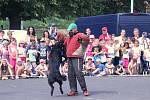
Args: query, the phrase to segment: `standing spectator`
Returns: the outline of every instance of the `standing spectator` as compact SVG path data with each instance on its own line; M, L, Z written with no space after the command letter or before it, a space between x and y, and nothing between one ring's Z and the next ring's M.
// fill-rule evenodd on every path
M111 35L109 35L107 27L103 27L102 29L102 33L99 37L100 42L102 40L104 40L106 42L110 40L111 39Z
M46 41L50 39L50 35L48 31L44 31L43 34L42 39L44 39Z
M57 28L55 24L53 23L50 28L49 35L50 35L50 39L55 39L57 34Z
M108 52L108 48L106 47L106 43L103 39L101 42L100 40L101 52L101 64L102 62L105 66L105 64L107 60L106 57L107 59Z
M32 35L33 36L35 37L35 41L37 41L37 36L36 38L35 30L33 26L29 26L27 30L27 34L26 41L28 43L30 43L30 39Z
M96 64L96 60L99 59L101 59L101 53L103 56L103 52L101 50L101 46L95 46L92 48L92 52L95 65Z
M82 45L80 41L85 41L89 42L89 40L88 36L83 33L79 33L77 29L77 25L75 23L71 23L68 28L67 30L69 31L69 35L70 37L66 39L64 43L66 47L66 54L68 58L69 67L68 70L68 76L70 88L71 91L68 94L68 96L75 96L77 93L77 79L79 83L82 90L83 90L83 94L84 96L88 96L89 94L87 90L87 88L84 76L82 72L83 63L82 59L83 61L83 50Z
M134 28L133 33L134 37L133 35L133 40L138 40L139 38L139 33L140 35L139 30L138 28Z
M15 74L16 66L16 61L18 53L17 50L17 46L16 39L13 39L9 46L8 47L9 55L9 59L11 66L12 64L14 74Z
M86 60L86 57L91 56L93 56L92 51L93 45L94 39L95 41L95 36L93 35L89 35L89 38L90 40L85 52L85 57L84 57Z
M127 40L126 35L126 31L123 29L122 28L120 35L121 36L116 37L118 40L120 45L123 46L126 40Z
M4 39L4 31L0 30L0 49L2 47L2 43Z
M127 73L128 73L128 69L129 59L131 53L131 49L129 47L129 43L127 42L125 42L123 47L122 50L122 56L123 54L122 58L123 62L123 66L126 72Z
M8 63L9 61L9 57L8 44L7 43L3 43L3 46L0 51L1 55L1 59L7 59Z
M37 65L36 64L36 59L38 50L37 52L36 47L34 43L30 46L32 47L28 50L27 54L30 61L32 65L32 73L35 74L36 74L35 69Z
M90 28L86 28L85 33L88 35L92 35L92 32Z
M24 41L20 41L18 45L18 56L25 64L26 60L26 54L25 50L26 50Z
M7 34L9 42L12 42L15 38L14 39L12 31L8 31Z
M141 48L140 48L138 40L135 40L134 43L134 47L130 50L133 50L131 52L133 56L133 59L135 59L137 63L139 72L139 74L142 74L142 70L141 69L143 68L140 68L140 60L141 52Z
M147 32L143 32L142 35L143 36L138 39L139 43L139 45L143 51L144 50L147 49L149 44L149 38L147 38Z
M39 51L40 55L40 59L44 59L47 63L49 52L48 45L47 47L45 40L42 38L40 41Z

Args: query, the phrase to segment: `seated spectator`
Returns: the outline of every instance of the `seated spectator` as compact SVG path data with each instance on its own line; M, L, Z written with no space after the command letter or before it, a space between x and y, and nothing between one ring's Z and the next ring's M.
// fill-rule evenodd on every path
M0 78L2 78L2 80L5 80L9 78L10 75L11 79L14 79L13 74L12 67L13 66L9 64L7 60L8 59L3 59L1 60L0 69Z
M90 74L96 69L94 64L93 61L92 57L88 57L86 58L85 69L88 75L92 75Z
M128 71L130 75L133 75L138 73L138 68L137 59L133 58L133 60L132 58L128 66Z
M109 57L105 66L105 70L107 75L112 75L114 73L114 69L115 67L112 62L112 59L110 58Z
M117 65L114 69L114 74L117 75L124 75L125 73L125 71L122 65Z
M101 59L97 59L96 62L96 68L92 73L92 75L99 74L99 76L104 75L105 74L104 69L105 71L105 67L104 64L101 64Z
M48 68L46 64L46 61L44 59L40 59L40 64L35 68L35 72L36 71L38 76L43 77L47 77L47 74Z
M20 79L19 78L24 72L25 67L23 61L19 58L17 59L16 68L16 79Z
M60 66L60 71L61 75L69 77L68 76L68 62L64 62L63 66Z
M25 67L24 72L24 76L31 76L32 74L32 65L28 57L26 60L26 63L24 65Z

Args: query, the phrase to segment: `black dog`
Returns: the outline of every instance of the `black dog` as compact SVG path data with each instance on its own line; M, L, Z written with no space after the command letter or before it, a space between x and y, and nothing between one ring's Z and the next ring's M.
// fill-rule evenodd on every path
M63 94L63 90L62 87L63 81L66 81L66 76L62 76L60 73L59 69L55 67L49 66L48 77L48 83L51 88L51 96L53 96L54 88L53 84L56 82L59 84L59 88L62 95Z

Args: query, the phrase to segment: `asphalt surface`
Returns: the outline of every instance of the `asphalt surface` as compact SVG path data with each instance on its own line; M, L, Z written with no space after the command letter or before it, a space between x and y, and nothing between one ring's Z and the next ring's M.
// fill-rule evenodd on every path
M68 82L66 80L63 85L64 95L61 95L59 91L58 84L54 84L55 88L54 92L54 96L50 96L50 88L47 83L47 79L29 79L9 80L0 80L0 100L150 100L150 77L141 77L137 76L139 77L86 77L86 81L87 83L88 89L90 92L90 96L86 97L82 95L82 91L81 91L80 87L78 88L79 94L78 96L70 97L69 97L66 95L69 90Z

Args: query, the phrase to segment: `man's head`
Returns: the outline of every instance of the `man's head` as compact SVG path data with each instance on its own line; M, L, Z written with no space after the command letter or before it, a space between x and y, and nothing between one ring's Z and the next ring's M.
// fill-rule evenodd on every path
M77 29L77 25L75 23L71 23L68 27L67 29L69 32L69 36L71 37L77 33L78 32Z

